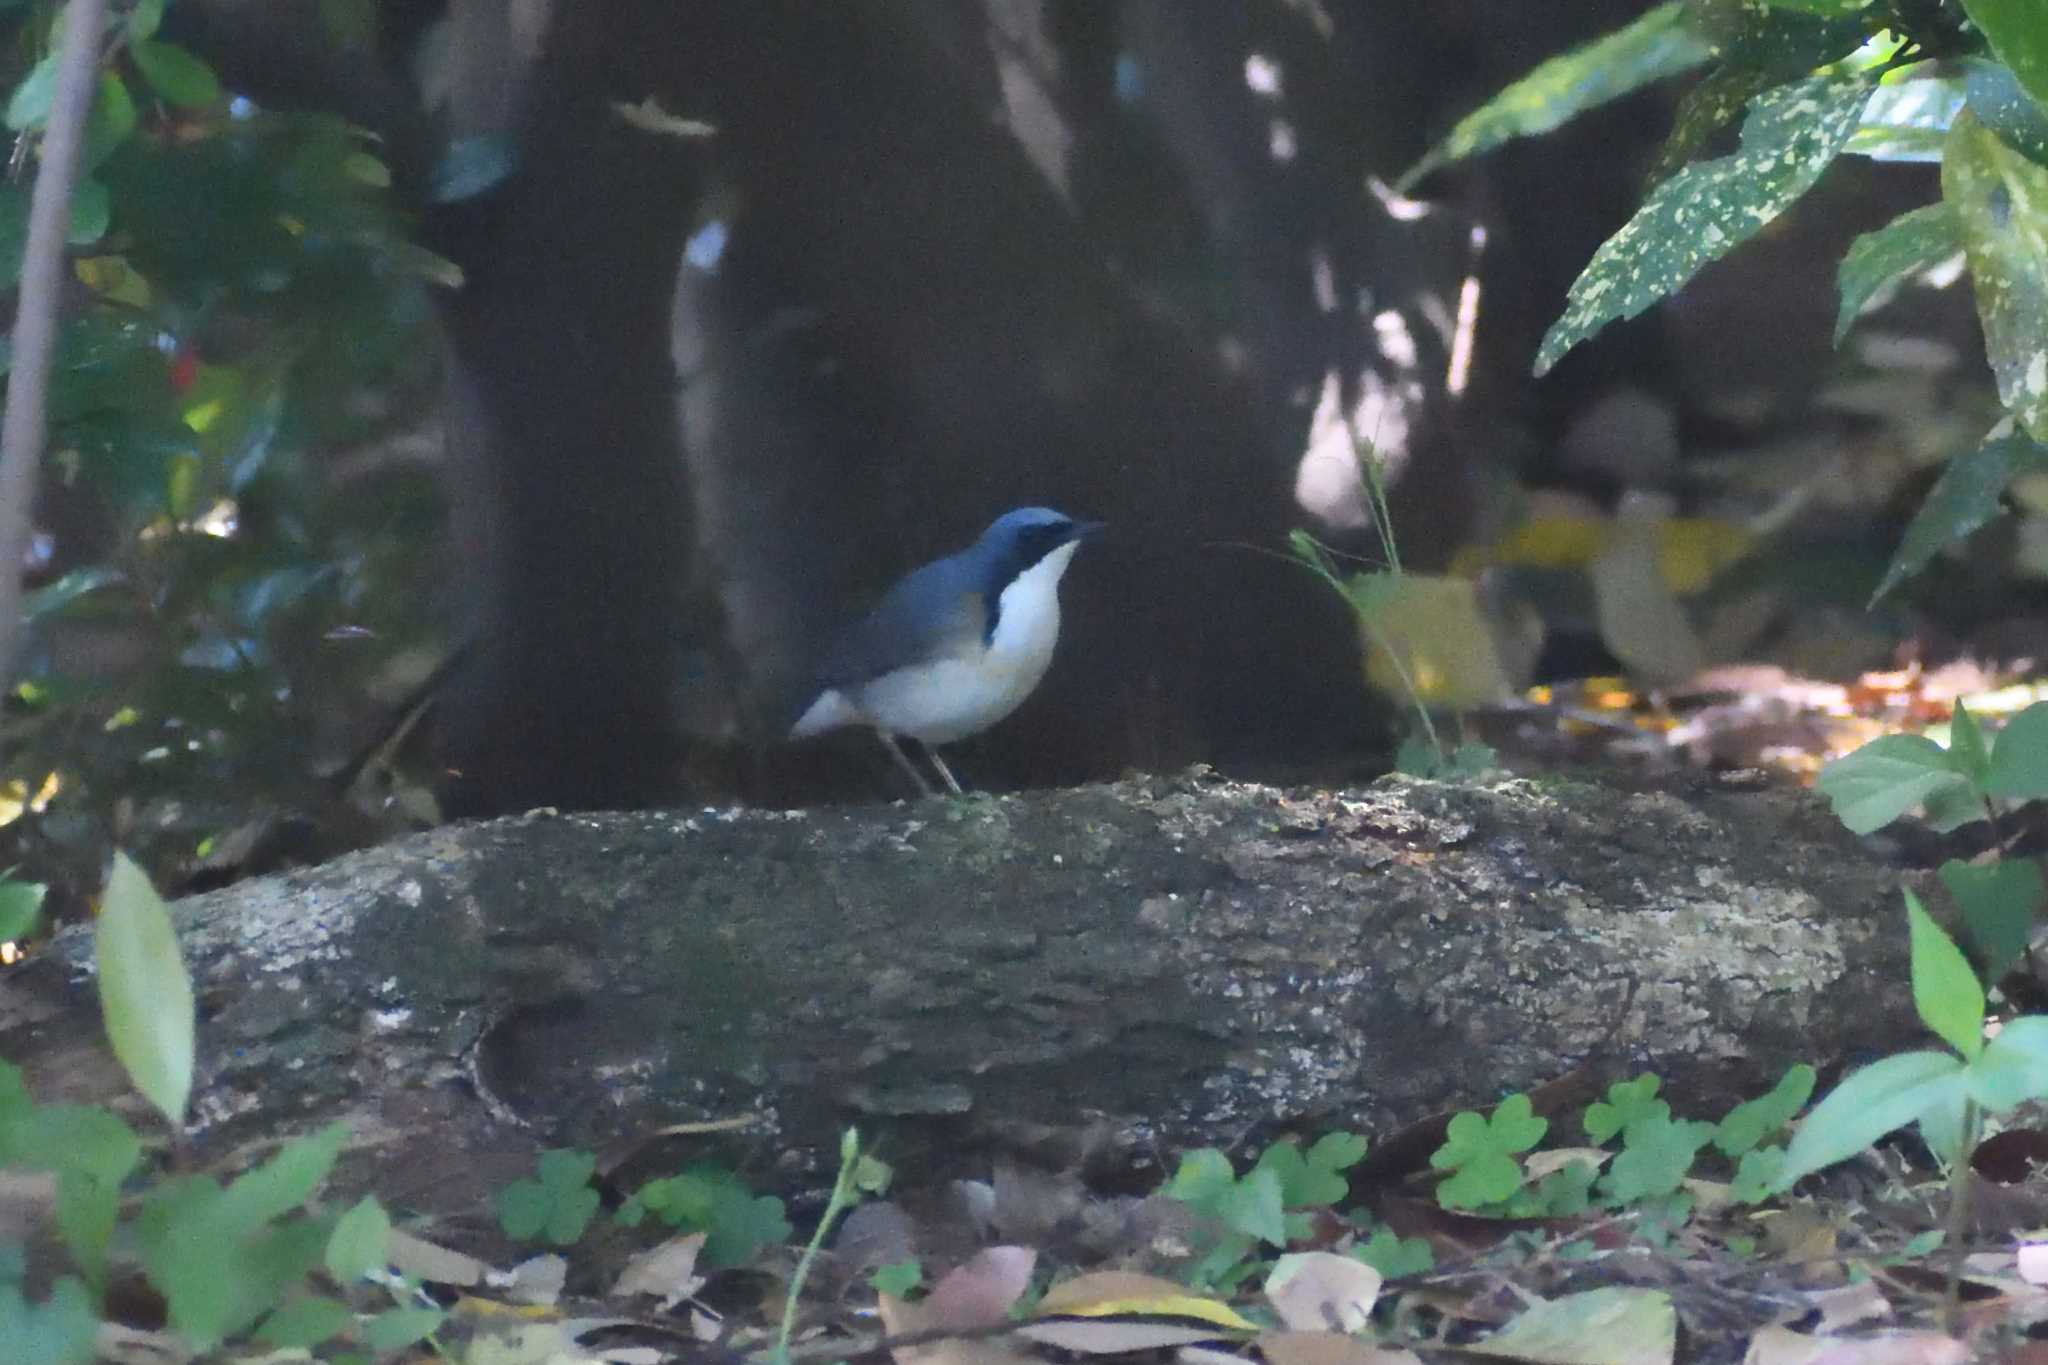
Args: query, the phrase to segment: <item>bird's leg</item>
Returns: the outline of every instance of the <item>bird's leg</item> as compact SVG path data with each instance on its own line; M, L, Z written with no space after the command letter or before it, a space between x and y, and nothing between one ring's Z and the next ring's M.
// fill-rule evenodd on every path
M956 796L964 795L963 790L934 746L927 744L923 747L929 759L951 793Z
M910 776L922 796L930 797L936 794L927 780L903 752L892 735L882 729L875 729L874 733L896 763Z

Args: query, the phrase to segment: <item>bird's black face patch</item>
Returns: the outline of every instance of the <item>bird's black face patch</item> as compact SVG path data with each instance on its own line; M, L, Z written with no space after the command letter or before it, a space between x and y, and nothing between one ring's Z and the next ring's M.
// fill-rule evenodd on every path
M1004 589L1047 556L1080 536L1084 529L1070 519L1059 517L1029 524L1016 531L1004 555L992 563L982 586L987 615L983 641L992 642L1001 616L1000 595Z

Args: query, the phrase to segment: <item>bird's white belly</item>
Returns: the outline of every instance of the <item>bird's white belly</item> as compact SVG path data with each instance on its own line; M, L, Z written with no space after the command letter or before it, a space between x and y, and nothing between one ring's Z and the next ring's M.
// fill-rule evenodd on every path
M977 638L960 652L881 676L859 688L852 702L877 728L935 744L951 742L990 727L1013 712L1037 686L1049 666L1059 634L1060 614L1055 586L1076 546L1069 544L1059 548L1003 590L996 629L985 649Z
M981 661L950 657L885 675L857 689L856 706L878 729L935 744L948 743L990 727L1013 712L1033 690L1046 671L1053 651L1048 647L1034 655L1016 656L990 650Z

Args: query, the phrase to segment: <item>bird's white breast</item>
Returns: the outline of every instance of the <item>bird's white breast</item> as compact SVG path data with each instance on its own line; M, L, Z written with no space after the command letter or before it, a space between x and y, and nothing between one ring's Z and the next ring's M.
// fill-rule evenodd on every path
M1074 541L1058 547L1001 592L997 628L986 646L978 635L958 653L884 675L858 688L852 702L877 728L936 744L946 743L987 729L1014 711L1037 686L1049 666L1059 634L1058 583L1078 545Z

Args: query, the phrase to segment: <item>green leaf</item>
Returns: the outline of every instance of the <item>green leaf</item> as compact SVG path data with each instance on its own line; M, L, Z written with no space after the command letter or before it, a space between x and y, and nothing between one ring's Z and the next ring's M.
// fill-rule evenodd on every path
M76 1265L96 1292L105 1287L108 1255L119 1212L121 1194L118 1182L108 1181L86 1171L74 1168L60 1171L57 1180L56 1220L61 1236Z
M1965 89L1968 105L1981 123L2005 144L2037 164L2048 165L2048 112L2023 90L2010 69L2001 63L1973 60L1966 63Z
M1396 192L1404 193L1441 166L1484 152L1511 139L1548 132L1582 112L1705 62L1712 48L1692 30L1684 4L1671 0L1610 34L1539 65L1454 126L1450 133L1395 184Z
M5 1158L12 1164L55 1171L78 1170L118 1187L139 1164L142 1144L129 1126L113 1111L99 1106L73 1105L44 1105L31 1108L8 1131L9 1143Z
M871 1285L877 1292L901 1299L919 1287L923 1281L922 1263L914 1257L902 1261L883 1265L873 1270L869 1277Z
M1319 1208L1335 1205L1348 1194L1348 1182L1338 1172L1364 1158L1366 1139L1348 1133L1332 1133L1319 1140L1305 1155L1296 1141L1285 1139L1270 1144L1254 1168L1271 1170L1280 1182L1283 1206L1288 1209Z
M102 72L90 114L81 155L80 173L90 174L100 168L113 153L129 141L138 126L138 114L126 83L117 72ZM74 206L74 221L79 213Z
M2048 25L2044 25L2039 0L1963 0L1963 9L1989 43L1994 54L2011 70L2020 84L2037 101L2048 103Z
M377 1315L365 1324L362 1333L364 1343L374 1351L383 1352L397 1351L425 1339L440 1327L446 1315L442 1310L429 1308L394 1308Z
M2022 709L1998 734L1994 747L1989 777L1986 786L1988 794L1994 797L2018 800L2028 800L2048 796L2048 702L2039 702Z
M1716 1148L1730 1158L1740 1157L1786 1126L1811 1097L1817 1074L1812 1066L1802 1063L1792 1066L1769 1093L1733 1107L1718 1126L1714 1138Z
M1253 1169L1222 1198L1218 1213L1222 1222L1231 1229L1275 1245L1285 1245L1287 1239L1280 1181L1271 1170Z
M1470 1110L1453 1116L1446 1129L1446 1142L1430 1158L1435 1169L1455 1169L1456 1173L1438 1186L1438 1200L1445 1208L1472 1208L1505 1200L1522 1185L1523 1171L1515 1155L1534 1146L1547 1130L1548 1120L1533 1116L1529 1096L1517 1093L1503 1100L1490 1119Z
M325 1267L338 1284L348 1286L386 1267L391 1226L388 1214L374 1196L365 1196L339 1219L329 1237L324 1256Z
M1615 320L1633 317L1680 287L1704 266L1746 241L1806 192L1833 160L1855 127L1871 87L1862 79L1812 78L1765 92L1752 102L1738 150L1729 156L1686 166L1657 187L1627 224L1601 246L1569 292L1566 310L1542 340L1534 370L1543 375L1573 346Z
M1591 1206L1590 1191L1600 1174L1590 1162L1575 1160L1541 1178L1533 1191L1536 1208L1535 1216L1555 1218L1577 1217Z
M589 1153L558 1149L543 1152L538 1161L538 1179L517 1181L499 1193L497 1205L501 1226L508 1235L522 1241L543 1237L557 1245L569 1245L580 1238L599 1205L601 1196L587 1184L595 1169L596 1157Z
M129 42L146 41L153 37L160 26L164 14L165 0L139 0L129 14L126 23L126 35Z
M1931 163L1940 162L1947 133L1966 100L1966 80L1951 74L1891 74L1880 82L1843 151L1877 161ZM1931 63L1915 69L1916 73L1941 71Z
M1911 946L1911 973L1915 1005L1925 1025L1969 1060L1982 1050L1985 1001L1982 986L1964 954L1926 912L1910 888L1903 893L1909 919Z
M98 1358L95 1343L100 1320L86 1286L75 1277L64 1277L53 1286L50 1299L41 1304L26 1302L17 1283L0 1285L0 1358L12 1365L84 1365Z
M723 1269L745 1264L764 1246L784 1241L791 1231L782 1200L771 1196L757 1196L728 1172L708 1167L700 1167L643 1185L635 1197L644 1208L659 1215L670 1226L704 1231L708 1234L699 1261Z
M1956 212L1971 273L1986 349L2002 401L2035 440L2048 439L2048 170L2006 146L1966 108L1951 127L1942 164L1943 195Z
M198 108L210 106L220 98L221 88L211 68L202 60L183 48L167 42L150 40L129 44L129 54L139 72L152 89L168 103L179 107Z
M1880 290L1900 277L1928 269L1962 250L1958 226L1951 207L1939 203L1908 211L1877 231L1858 236L1847 251L1838 269L1838 287L1841 298L1834 335L1837 345Z
M251 1326L272 1310L321 1260L327 1232L325 1223L301 1216L251 1228L245 1220L259 1201L246 1200L238 1207L230 1204L230 1192L204 1176L185 1176L160 1182L145 1198L136 1238L149 1279L165 1296L172 1324L201 1352Z
M2018 475L2048 472L2048 448L2018 434L1999 437L1951 459L1908 526L1899 547L1871 599L1872 605L1950 545L1959 543L2001 514L2003 493Z
M55 581L24 596L22 609L24 621L32 623L52 617L82 597L106 587L127 582L126 576L117 568L102 565L84 567L70 571Z
M1536 1301L1500 1330L1473 1345L1478 1353L1520 1361L1556 1362L1667 1361L1677 1357L1677 1319L1670 1295L1664 1291L1610 1286Z
M547 1226L552 1210L552 1198L539 1181L523 1179L511 1183L499 1191L493 1202L500 1227L506 1236L516 1241L529 1241L538 1238Z
M1806 1175L1849 1158L1888 1133L1917 1121L1922 1115L1966 1093L1965 1064L1953 1054L1946 1052L1915 1051L1886 1058L1854 1071L1811 1111L1787 1147L1784 1163L1771 1187L1781 1193Z
M0 879L0 942L21 940L32 936L41 920L41 911L47 888L44 884Z
M1986 1044L1981 1054L1969 1065L1968 1086L1971 1098L1987 1112L2002 1115L2024 1101L2048 1098L2048 1017L2031 1015L2008 1021Z
M1597 1144L1603 1144L1621 1132L1638 1119L1655 1116L1670 1118L1670 1108L1667 1102L1656 1097L1662 1081L1654 1075L1645 1074L1631 1081L1614 1083L1609 1087L1606 1099L1589 1105L1584 1118L1584 1128L1589 1138Z
M1691 160L1704 148L1711 138L1739 118L1751 99L1785 79L1767 70L1752 66L1723 64L1687 89L1675 111L1672 127L1645 181L1652 186Z
M227 1189L218 1213L225 1226L247 1232L303 1206L330 1172L349 1133L348 1123L336 1122L308 1135L291 1140L267 1161L240 1176Z
M303 1295L291 1299L267 1316L255 1332L257 1339L280 1349L308 1348L339 1335L354 1325L355 1317L347 1305L323 1296Z
M1623 1150L1614 1158L1601 1182L1602 1190L1611 1198L1625 1205L1672 1195L1680 1189L1699 1150L1712 1139L1716 1126L1701 1121L1673 1120L1667 1112L1646 1114L1631 1121L1625 1131Z
M1939 876L1961 909L1962 923L1983 964L1985 980L1997 981L2016 963L2029 944L2037 913L2048 893L2039 864L2032 859L2010 858L1979 865L1952 858L1940 867Z
M1774 1196L1786 1156L1784 1148L1772 1146L1742 1152L1731 1187L1731 1195L1737 1202L1752 1205L1761 1203Z
M1956 1085L1938 1087L1916 1120L1915 1125L1923 1142L1945 1168L1953 1168L1974 1138L1970 1131L1971 1121L1967 1067Z
M1840 17L1858 14L1867 8L1873 0L1761 0L1767 8L1781 10L1794 10L1827 17Z
M1184 1203L1199 1211L1215 1216L1223 1197L1236 1184L1236 1174L1227 1156L1216 1148L1201 1148L1184 1153L1174 1174L1162 1191L1166 1196Z
M1376 1228L1369 1240L1352 1248L1351 1255L1356 1259L1380 1271L1384 1278L1390 1280L1428 1272L1435 1267L1433 1247L1426 1238L1418 1237L1403 1239L1388 1226Z
M1348 1169L1364 1159L1369 1147L1368 1139L1363 1135L1342 1131L1333 1131L1319 1138L1309 1149L1306 1155L1307 1164L1311 1170L1331 1173ZM1461 746L1460 752L1471 747L1484 746Z
M125 854L116 852L95 933L99 986L107 1038L133 1084L175 1127L181 1125L192 1084L195 1047L195 1009L192 988L166 907L145 876Z
M1943 790L1968 790L1967 780L1953 769L1946 751L1925 736L1889 734L1823 766L1815 784L1828 799L1838 817L1853 833L1868 834L1894 821Z
M42 58L12 93L6 112L6 124L11 131L20 132L42 124L47 118L54 102L57 70L57 54L53 52Z
M1990 752L1981 728L1960 698L1954 706L1949 732L1948 751L1951 765L1975 787L1981 789L1989 776Z
M85 180L78 184L72 199L67 241L71 246L90 246L106 234L110 220L110 207L107 187L97 180Z

